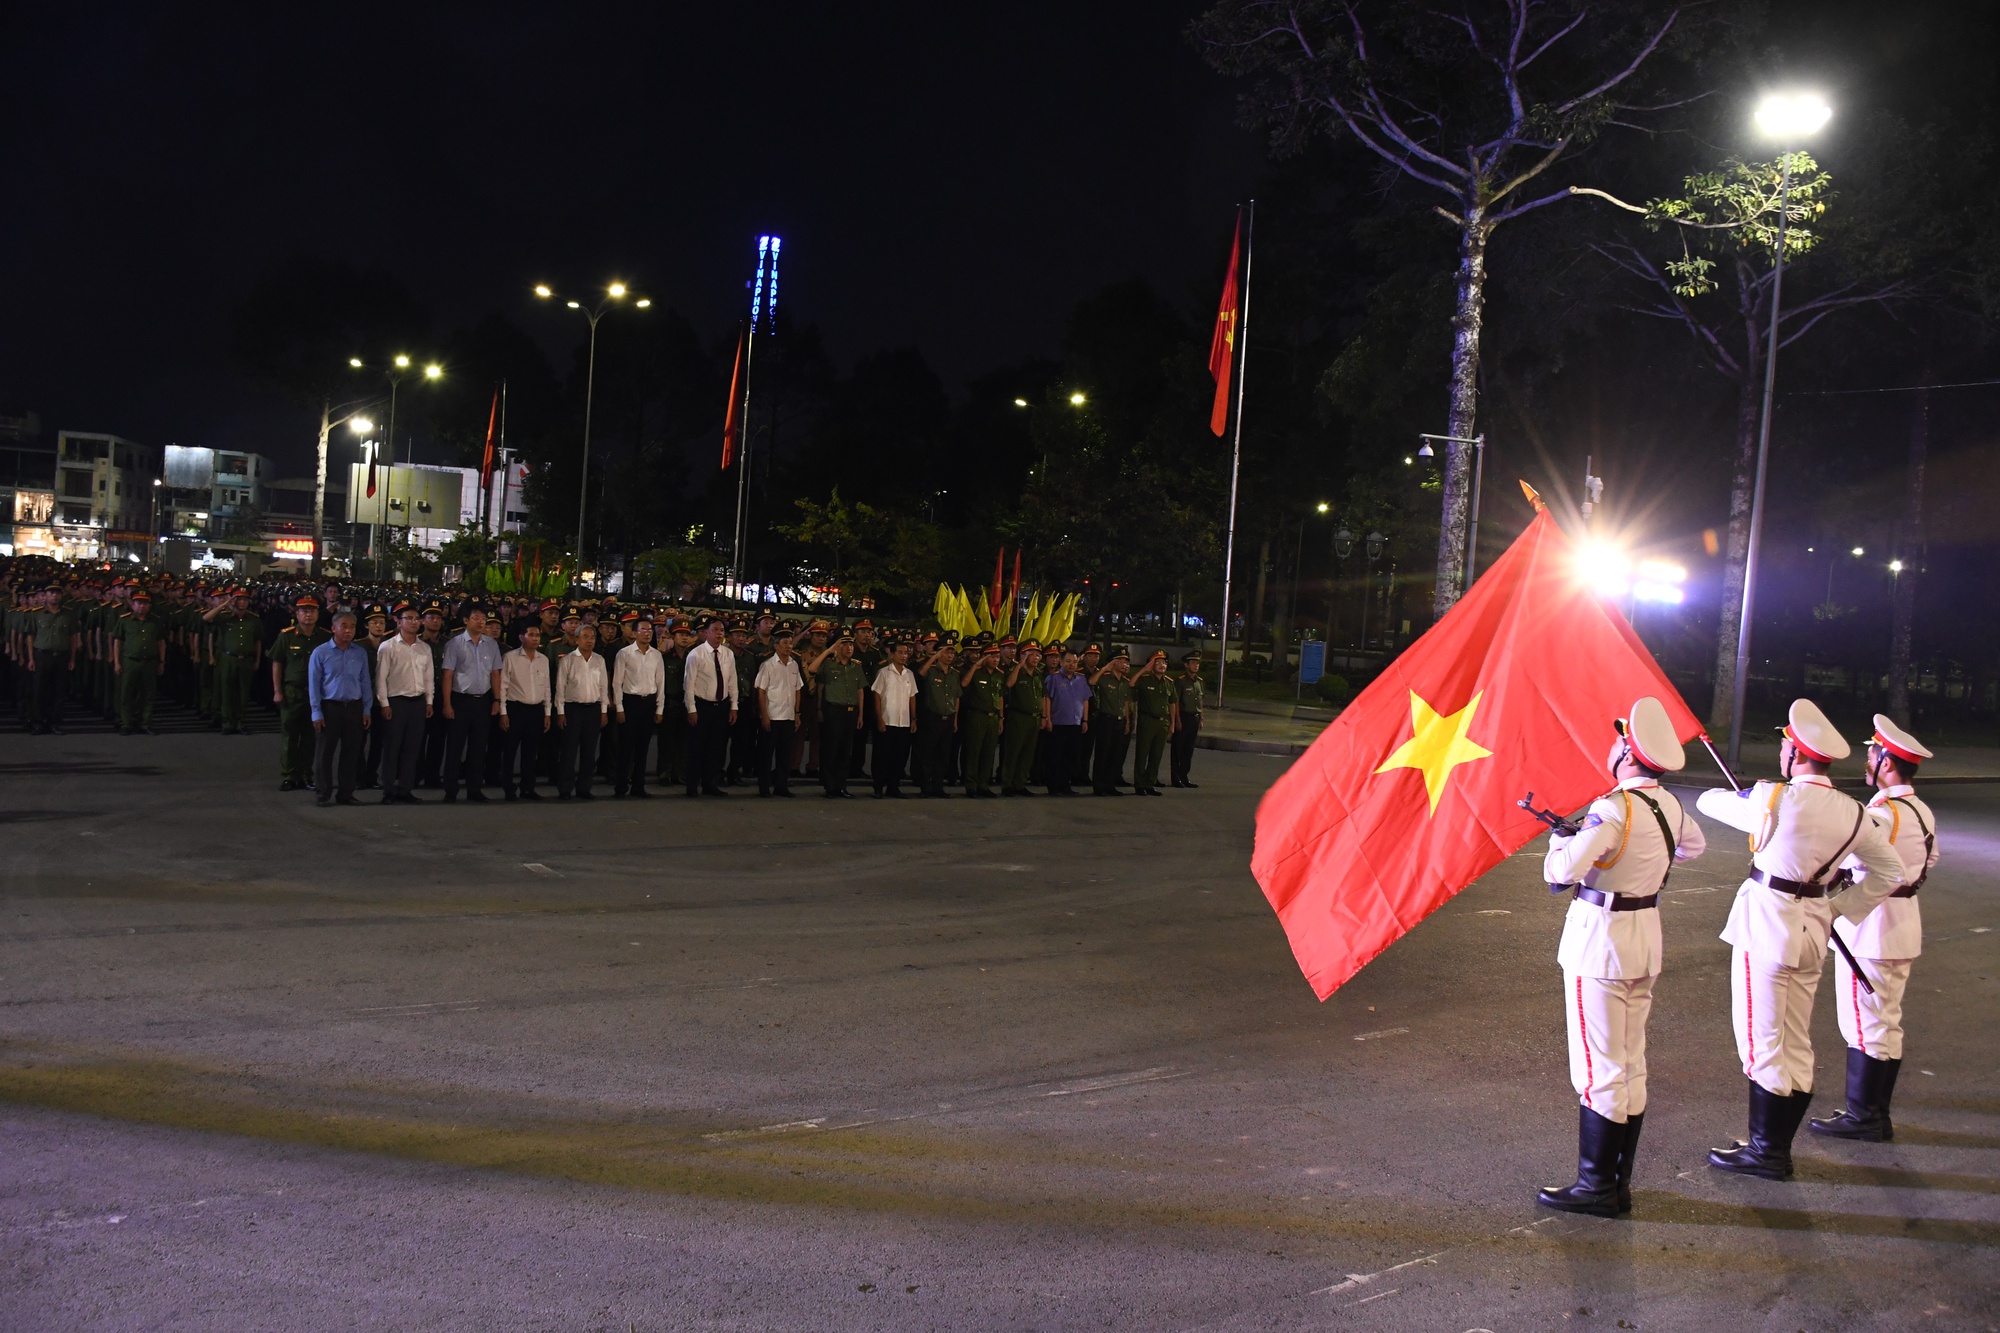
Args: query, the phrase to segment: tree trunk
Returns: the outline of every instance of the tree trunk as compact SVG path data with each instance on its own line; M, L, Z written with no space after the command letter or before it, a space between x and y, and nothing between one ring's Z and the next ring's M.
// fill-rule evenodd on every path
M1753 371L1740 380L1735 455L1730 496L1729 518L1724 543L1725 564L1719 601L1713 699L1711 704L1709 730L1717 738L1726 736L1730 728L1736 679L1736 655L1744 592L1760 412L1759 378Z
M1447 434L1460 440L1473 438L1477 423L1477 393L1482 323L1486 249L1492 225L1481 207L1466 210L1456 285L1457 291ZM1471 480L1473 446L1447 441L1433 616L1441 618L1462 595Z
M1267 580L1267 574L1270 556L1270 543L1267 538L1260 546L1257 575L1251 618L1245 628L1243 639L1247 659L1248 648L1256 633L1263 626Z
M1911 427L1907 479L1906 513L1894 554L1902 566L1892 586L1892 626L1887 713L1901 725L1910 725L1909 684L1912 662L1912 622L1917 579L1925 546L1923 524L1923 495L1928 446L1928 393L1921 389L1916 392Z

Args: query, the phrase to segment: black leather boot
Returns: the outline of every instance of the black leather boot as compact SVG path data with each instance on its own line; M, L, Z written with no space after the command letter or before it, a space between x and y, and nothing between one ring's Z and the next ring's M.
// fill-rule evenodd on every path
M1629 1213L1632 1208L1631 1184L1636 1147L1643 1125L1644 1113L1630 1115L1624 1127L1624 1133L1617 1159L1617 1190L1618 1212L1622 1214Z
M1893 1130L1889 1115L1889 1103L1900 1061L1876 1060L1851 1047L1847 1050L1846 1106L1829 1116L1812 1119L1808 1124L1812 1132L1833 1137L1872 1142L1892 1140Z
M1609 1120L1587 1107L1579 1107L1579 1162L1577 1183L1564 1187L1542 1187L1537 1194L1537 1203L1563 1211L1609 1218L1617 1216L1619 1209L1618 1161L1627 1126Z
M1790 1149L1792 1140L1811 1100L1811 1093L1795 1093L1788 1097L1771 1093L1753 1080L1749 1082L1749 1141L1737 1140L1730 1147L1711 1150L1707 1157L1710 1165L1723 1170L1779 1181L1790 1179L1793 1173Z

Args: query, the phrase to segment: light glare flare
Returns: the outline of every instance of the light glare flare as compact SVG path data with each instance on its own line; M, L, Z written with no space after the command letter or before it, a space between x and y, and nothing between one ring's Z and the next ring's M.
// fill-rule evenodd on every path
M635 302L635 308L640 309L648 309L652 304L651 298L641 298Z
M362 360L357 357L350 357L349 362L350 368L362 368L363 364Z
M537 297L546 299L553 296L552 289L546 285L537 284L534 289L534 293Z
M607 290L609 295L615 298L621 298L626 295L627 289L625 284L618 282L614 282L608 286Z
M1782 141L1794 140L1817 132L1831 117L1831 109L1821 97L1811 92L1767 95L1755 110L1755 121L1760 131L1768 137Z
M1624 596L1632 591L1630 580L1632 562L1624 552L1613 546L1600 542L1588 542L1580 548L1577 555L1578 573L1601 596L1614 597Z
M424 372L426 378L432 379L436 379L440 377L442 373L442 367L435 363L426 365Z
M350 430L358 434L364 434L374 429L374 423L367 418L358 416L350 419L349 424Z
M1084 394L1080 392L1075 392L1070 395L1069 400L1072 405L1079 406L1084 405L1086 398Z

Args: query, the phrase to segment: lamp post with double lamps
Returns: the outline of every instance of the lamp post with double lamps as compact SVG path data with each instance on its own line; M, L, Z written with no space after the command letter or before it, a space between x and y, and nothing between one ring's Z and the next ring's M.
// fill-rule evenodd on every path
M1781 296L1789 202L1790 149L1825 125L1832 111L1820 97L1807 93L1769 95L1760 103L1754 116L1760 132L1780 147L1781 176L1762 408L1735 659L1728 760L1732 769L1738 767L1747 691L1752 624L1764 510L1776 367L1780 342Z
M623 303L631 292L626 283L615 281L606 286L605 295L592 307L585 307L579 300L565 299L564 305L583 314L590 326L586 381L586 407L579 489L579 513L576 540L576 557L580 565L584 558L584 544L588 473L591 438L591 420L594 397L594 369L597 326L604 314ZM537 299L556 300L556 292L546 284L539 284L533 289ZM632 309L649 309L651 298L639 297L632 300Z

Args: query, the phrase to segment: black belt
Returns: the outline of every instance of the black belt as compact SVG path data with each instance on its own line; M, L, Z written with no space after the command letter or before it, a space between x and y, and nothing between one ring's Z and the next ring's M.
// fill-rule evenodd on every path
M1825 886L1815 883L1795 881L1775 876L1761 869L1753 868L1748 877L1779 892L1800 898L1823 898L1827 895Z
M1578 885L1573 890L1574 897L1578 900L1595 904L1615 912L1641 910L1658 906L1660 894L1656 893L1642 897L1618 894Z
M1916 896L1921 885L1917 883L1903 884L1892 892L1889 896L1893 898L1912 898Z

